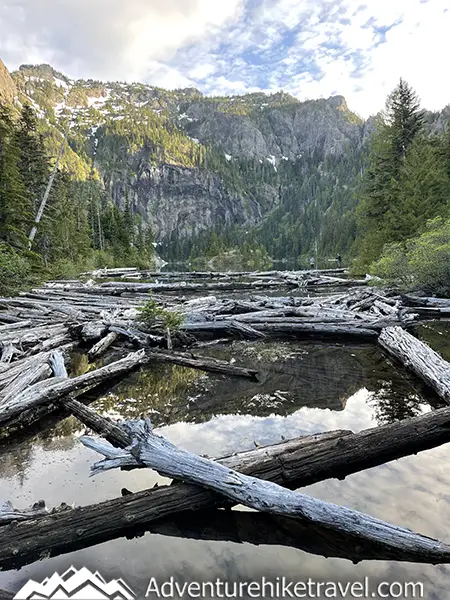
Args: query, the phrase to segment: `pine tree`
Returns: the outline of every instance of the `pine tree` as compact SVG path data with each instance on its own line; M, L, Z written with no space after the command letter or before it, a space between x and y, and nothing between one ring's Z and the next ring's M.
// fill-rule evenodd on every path
M423 116L416 93L412 89L402 78L398 85L388 97L385 111L377 123L377 130L373 137L368 165L364 175L362 199L359 209L359 235L362 240L360 247L360 258L366 266L380 256L385 243L403 240L410 233L404 222L400 228L396 217L406 209L402 205L402 197L399 192L401 187L400 180L409 149L423 128Z
M32 217L31 213L32 209L26 190L19 167L21 151L17 141L15 125L11 110L4 106L0 106L0 240L16 248L27 247L27 237Z

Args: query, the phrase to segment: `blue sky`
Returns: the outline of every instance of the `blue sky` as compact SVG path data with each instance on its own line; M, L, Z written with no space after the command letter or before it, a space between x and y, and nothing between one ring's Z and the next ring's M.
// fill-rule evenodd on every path
M416 89L426 108L437 110L450 103L450 80L443 66L450 52L450 11L448 0L126 0L0 0L0 56L11 70L23 63L48 62L71 77L143 82L168 88L193 86L208 94L238 94L259 90L271 93L283 89L302 100L340 94L346 96L349 107L365 118L383 108L386 96L402 75Z

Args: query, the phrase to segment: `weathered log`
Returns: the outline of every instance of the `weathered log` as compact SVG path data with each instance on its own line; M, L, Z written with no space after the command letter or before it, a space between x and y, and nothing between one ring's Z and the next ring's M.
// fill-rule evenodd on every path
M218 373L233 376L241 377L256 380L258 379L258 371L232 365L224 361L212 358L177 352L170 353L158 352L151 352L147 351L146 354L149 360L153 360L159 362L166 362L182 366L214 373Z
M52 374L52 368L48 362L37 362L34 366L30 366L24 373L8 386L3 389L0 398L0 404L6 404L29 387L40 381L48 379Z
M92 341L101 339L104 335L107 329L105 323L102 321L92 321L94 322L89 322L84 325L81 331L81 336L84 341Z
M292 489L330 478L342 479L350 474L450 442L450 408L444 408L418 417L353 434L349 432L333 432L304 437L222 459L223 464L242 472L273 481ZM160 518L181 512L222 505L222 501L215 493L185 483L143 491L110 501L50 515L36 520L32 523L22 523L2 528L0 538L0 568L18 567L35 561L43 551L53 556L125 535L135 526L145 526ZM92 411L80 412L78 401L64 400L73 413L88 427L101 434L105 419ZM395 559L420 562L446 562L444 557L431 557L413 552L397 551ZM106 438L120 446L114 432L116 427L123 436L123 429L109 421L111 429ZM362 543L354 551L364 557ZM125 434L122 445L127 446L131 439Z
M441 356L427 345L399 327L393 327L384 329L379 337L379 342L381 346L397 359L406 367L411 370L422 379L424 380L426 384L433 388L444 401L450 404L450 363L446 362Z
M427 297L422 297L411 295L406 295L401 296L402 301L405 306L420 307L448 308L450 308L450 299L443 298Z
M223 320L219 321L212 321L188 323L183 323L180 328L183 331L189 332L194 335L209 336L217 334L221 336L225 334L236 336L246 339L260 339L265 337L264 333L243 323L240 323L234 320Z
M88 355L89 359L92 360L100 357L115 343L119 336L118 332L112 331L99 341L89 350Z
M112 378L119 374L124 374L129 372L141 365L149 361L144 352L139 351L111 364L71 379L61 378L56 378L38 383L32 386L5 404L2 404L0 408L0 425L6 425L11 423L23 412L44 404L48 404L53 401L68 394L82 390L90 386Z
M358 337L362 339L372 340L376 340L378 336L378 332L363 326L359 326L343 324L285 323L254 323L253 328L266 334L278 336L291 336L297 338L302 337L333 338Z
M164 438L154 434L149 419L145 420L127 421L122 424L132 438L132 445L125 450L119 450L122 455L172 478L199 485L220 494L229 500L257 510L322 525L332 530L351 534L364 541L375 542L401 551L414 552L437 559L443 557L450 562L450 546L443 543L345 507L335 505L283 488L277 484L237 472L222 464L180 449ZM80 440L87 446L106 456L106 460L96 464L93 469L93 473L102 472L111 468L117 468L117 456L110 462L110 448L106 448L104 443L85 436Z

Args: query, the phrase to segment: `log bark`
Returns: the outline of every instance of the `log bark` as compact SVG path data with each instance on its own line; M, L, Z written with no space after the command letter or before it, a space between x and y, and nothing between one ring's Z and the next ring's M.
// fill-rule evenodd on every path
M353 434L349 432L333 432L305 437L221 459L223 464L242 472L273 481L292 489L330 478L344 479L347 475L450 442L450 408L444 408L415 418ZM214 493L189 484L177 484L139 492L95 505L55 513L28 523L20 523L2 528L0 538L0 568L16 568L35 561L44 552L54 556L125 535L136 527L145 527L161 518L186 511L219 506L224 502ZM99 433L103 432L104 419L97 422L91 418L94 411L81 412L86 407L75 401L65 400L60 404L65 405L87 426ZM444 557L427 556L422 553L397 551L394 559L421 562L445 562ZM109 422L111 428L107 436L113 444L120 445L114 433L115 423ZM359 548L354 551L363 558L362 546L358 544ZM129 445L130 439L127 435L122 441L124 446ZM118 426L121 436L124 431Z
M446 362L441 356L427 345L399 327L391 327L383 330L379 338L379 343L385 350L418 376L425 381L425 383L435 390L438 394L446 403L450 404L450 363Z

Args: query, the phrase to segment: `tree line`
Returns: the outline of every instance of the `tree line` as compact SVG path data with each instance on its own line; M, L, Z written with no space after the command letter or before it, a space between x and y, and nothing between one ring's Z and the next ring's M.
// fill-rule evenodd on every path
M35 240L31 245L28 238L40 203L47 185L61 139L46 135L46 130L30 105L25 104L18 115L15 107L0 105L0 287L2 292L13 291L36 278L75 275L84 269L135 263L151 263L154 254L153 239L151 232L126 204L121 210L112 202L93 167L88 178L80 178L63 168L58 170Z
M378 119L375 132L372 137L367 165L361 184L361 200L357 209L357 235L353 250L355 256L354 269L361 273L369 271L390 281L400 281L407 287L416 287L432 293L449 294L450 288L450 127L443 132L430 134L417 94L403 79L387 98L385 109Z

